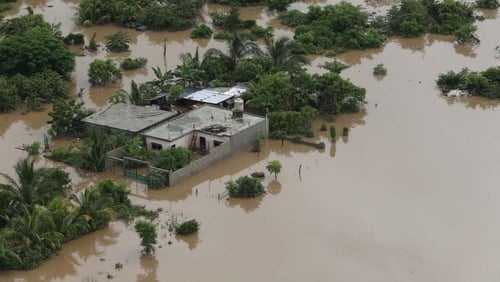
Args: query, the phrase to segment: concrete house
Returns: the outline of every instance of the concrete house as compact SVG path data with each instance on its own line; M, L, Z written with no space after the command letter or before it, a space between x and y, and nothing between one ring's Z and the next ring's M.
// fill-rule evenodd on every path
M152 129L145 131L144 134L148 150L154 152L165 148L181 146L192 150L209 151L223 144L231 143L231 152L237 152L252 142L260 132L267 134L267 123L266 118L246 113L243 113L243 100L236 98L234 111L211 105L205 104L178 117L167 121L159 125Z
M137 135L177 115L177 112L173 110L168 111L164 110L160 110L158 106L140 106L122 103L118 103L109 106L109 107L101 111L95 113L83 119L83 121L89 129L93 129L106 134L111 134L126 133L132 135Z

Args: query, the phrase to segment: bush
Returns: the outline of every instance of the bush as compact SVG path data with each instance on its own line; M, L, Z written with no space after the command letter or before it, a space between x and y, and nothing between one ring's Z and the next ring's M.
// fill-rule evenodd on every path
M320 129L320 131L326 131L327 129L327 124L326 123L322 123Z
M147 254L154 252L154 244L156 244L157 236L156 226L152 223L147 221L142 220L138 220L135 224L134 229L135 227L135 231L139 234L139 236L141 239L141 246L145 247L144 248L143 251Z
M107 50L111 51L112 52L121 52L128 51L129 49L130 37L127 32L122 31L118 31L117 33L112 34L105 37Z
M379 76L385 76L387 74L387 70L384 66L383 64L378 64L374 67L373 72L373 74Z
M126 58L120 65L121 68L125 70L131 70L140 68L144 67L147 63L148 59L143 57L139 57L137 58Z
M26 151L27 151L29 155L37 155L39 154L40 146L41 148L40 142L33 142L33 143L27 146L26 147Z
M112 60L108 59L104 61L97 59L90 64L88 71L89 81L94 85L105 85L109 83L114 83L123 76L121 71Z
M251 33L260 38L268 37L272 37L274 29L271 27L263 27L255 25L251 29Z
M230 197L241 198L250 198L258 196L266 192L265 191L264 187L258 179L247 176L244 176L239 178L235 181L226 182L225 187L228 192Z
M63 38L63 42L67 45L79 45L84 44L85 40L84 39L84 35L81 33L71 33L67 35L67 36Z
M148 188L149 189L153 189L155 190L165 188L165 176L163 172L159 170L151 169L152 170L148 170L146 177L146 181Z
M348 136L349 134L349 128L347 127L343 127L343 131L342 132L343 136Z
M487 9L494 9L500 7L500 2L497 0L476 0L476 5L478 8Z
M197 25L190 35L191 38L201 38L210 39L212 35L213 31L208 26L204 24L199 24L201 25Z
M19 98L16 87L10 83L6 77L0 76L0 113L6 113L15 110L17 102L19 101Z
M336 139L337 134L336 133L336 128L334 126L330 126L330 136L332 141L335 141Z
M52 150L50 155L48 156L50 159L74 166L79 166L81 163L83 159L83 154L81 151L77 150L72 150L65 148L60 147L62 148L55 148Z
M160 151L156 158L155 166L167 170L174 171L185 166L190 163L191 159L191 152L189 149L181 147L173 147L165 149L160 150Z
M199 229L199 222L198 222L194 219L183 222L175 227L175 234L180 235L185 235L193 233L198 231Z

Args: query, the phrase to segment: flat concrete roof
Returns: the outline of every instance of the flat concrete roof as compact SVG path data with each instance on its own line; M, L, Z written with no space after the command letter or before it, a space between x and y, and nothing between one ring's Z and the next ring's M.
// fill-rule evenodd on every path
M170 118L178 113L175 111L166 111L157 109L157 106L138 106L130 104L118 103L109 106L109 107L101 111L95 113L83 119L84 122L92 125L96 125L126 131L133 133L138 133L145 129L146 129Z
M228 100L236 96L239 96L244 93L248 89L246 87L239 85L229 88L222 88L224 87L216 88L207 88L196 91L188 91L179 96L184 99L199 102L213 104L218 104Z
M218 126L224 128L224 131L214 134L220 136L231 136L255 125L256 124L265 120L266 118L250 114L244 113L242 119L231 119L232 111L230 110L206 104L205 104L200 107L190 111L178 117L160 124L160 125L153 129L149 130L144 133L145 136L163 140L172 141L195 130L202 130L211 126Z

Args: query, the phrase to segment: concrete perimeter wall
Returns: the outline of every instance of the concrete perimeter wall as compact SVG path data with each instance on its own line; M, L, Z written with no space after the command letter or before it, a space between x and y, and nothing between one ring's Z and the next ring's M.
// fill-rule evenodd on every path
M121 147L116 148L106 153L105 168L106 170L110 170L113 166L117 164L117 160L115 159L122 159L123 155L123 152L125 148L125 146L121 146Z
M236 134L231 137L231 142L232 146L231 153L235 153L238 152L253 142L260 132L266 136L267 136L267 124L265 120L258 123L251 127Z
M267 123L264 119L263 121L235 135L231 136L231 140L209 150L209 154L204 156L199 159L193 161L185 167L169 173L167 186L171 186L192 175L206 168L215 163L219 162L237 152L249 146L255 139L261 131L267 137Z
M232 154L231 149L231 143L224 143L210 150L208 154L200 158L193 161L186 166L175 171L169 173L167 186L171 186L192 175L204 169L211 165L220 161Z

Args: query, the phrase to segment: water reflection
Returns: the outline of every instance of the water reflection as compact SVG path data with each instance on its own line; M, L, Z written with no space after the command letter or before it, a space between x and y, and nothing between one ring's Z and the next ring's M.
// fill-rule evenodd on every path
M273 180L268 184L267 189L267 190L270 194L274 195L278 195L281 192L282 188L282 187L281 183L277 180Z
M247 213L250 213L258 208L262 202L265 195L262 195L255 198L249 199L229 198L226 201L226 205L229 207L233 208L237 206L238 206L242 209Z
M189 249L190 250L191 250L195 249L200 242L199 234L200 233L196 232L195 233L187 235L176 235L175 237L178 242L181 241L187 244Z
M136 281L139 282L152 282L159 281L157 275L157 269L159 264L158 261L154 255L150 256L145 256L141 257L140 262L141 269L143 270L143 273L138 273L137 276Z
M494 100L481 97L473 96L475 97L447 97L442 95L442 99L444 99L448 105L460 104L465 106L465 108L472 109L493 110L494 110L500 105L500 101L498 100Z

